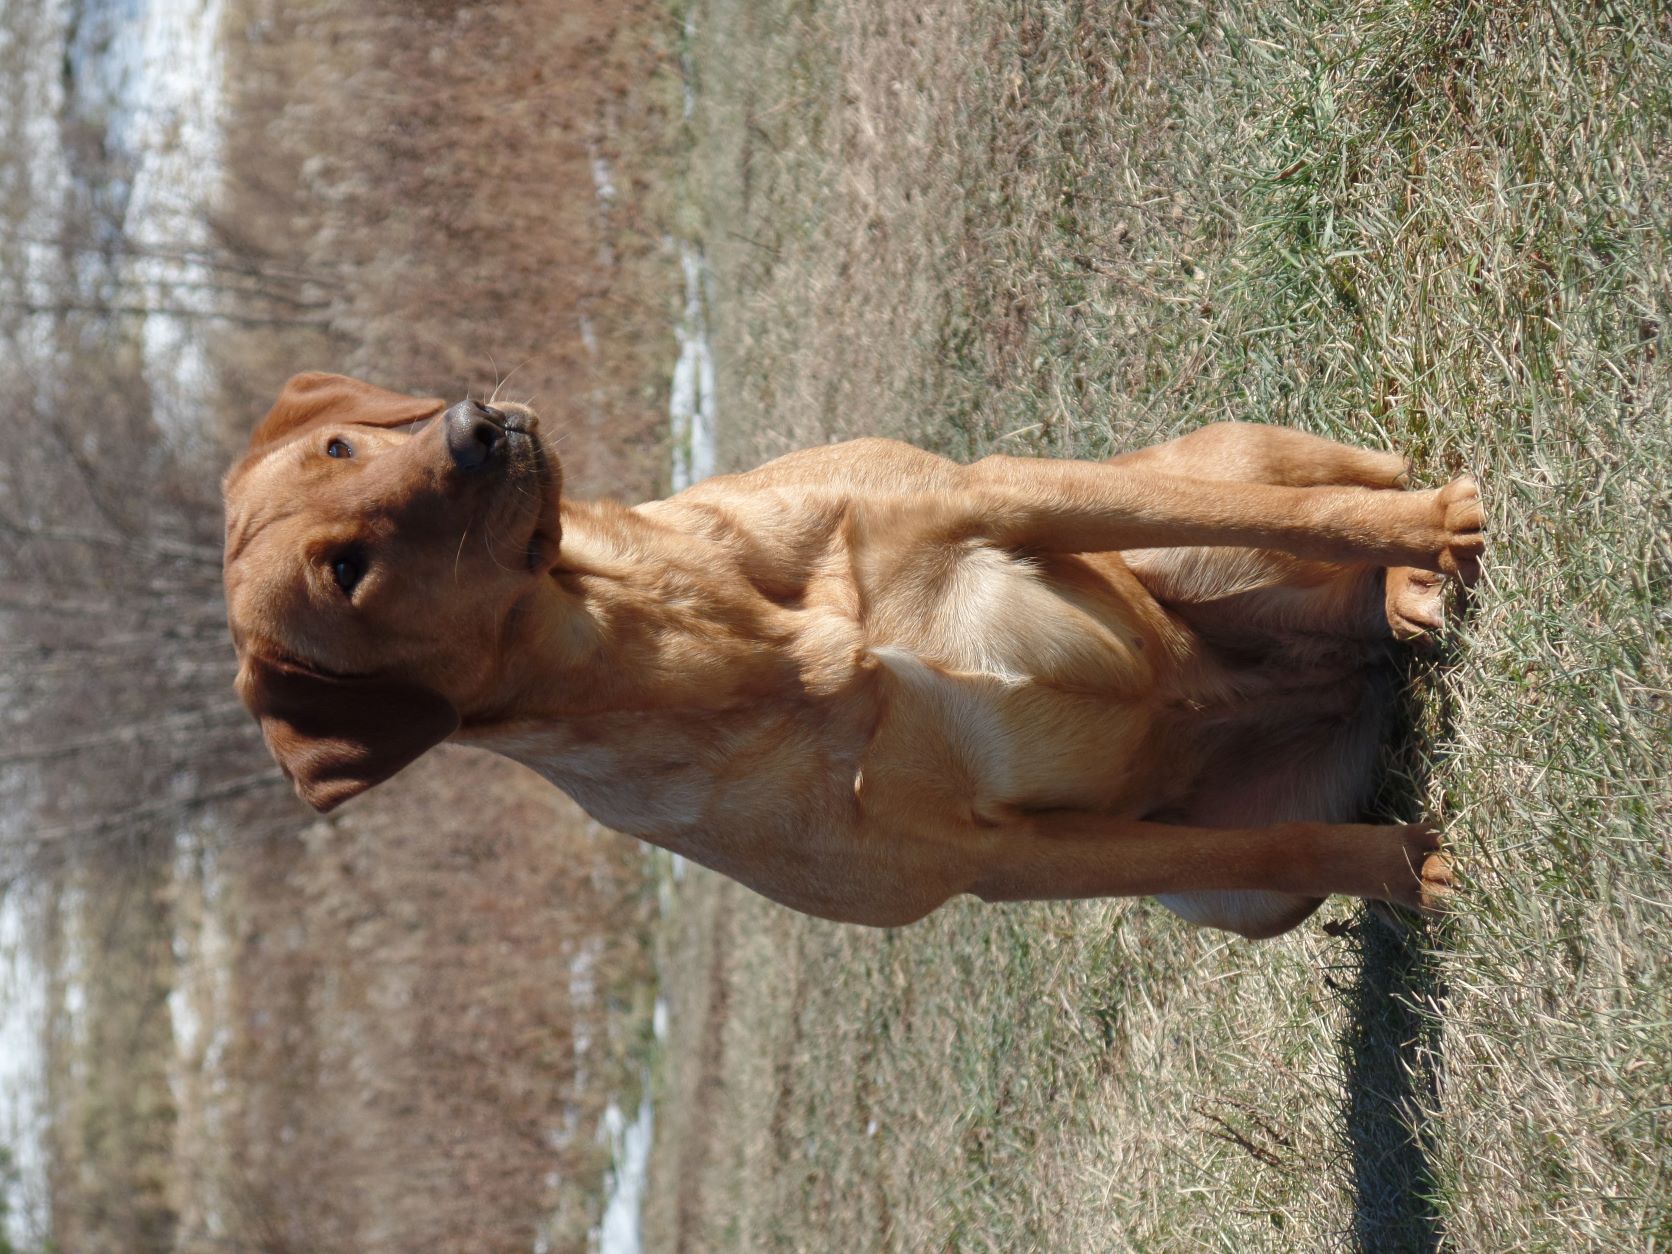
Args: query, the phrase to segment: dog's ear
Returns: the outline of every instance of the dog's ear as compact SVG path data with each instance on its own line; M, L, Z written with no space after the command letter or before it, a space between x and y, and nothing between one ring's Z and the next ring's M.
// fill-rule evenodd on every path
M241 698L258 720L266 744L301 798L318 811L326 812L395 774L455 731L461 719L452 705L437 693L418 685L370 677L335 677L276 661L247 656L236 681Z
M341 375L312 372L295 375L287 382L272 408L251 435L250 451L293 436L306 427L330 423L363 424L382 427L399 426L435 416L447 407L441 399L412 397Z

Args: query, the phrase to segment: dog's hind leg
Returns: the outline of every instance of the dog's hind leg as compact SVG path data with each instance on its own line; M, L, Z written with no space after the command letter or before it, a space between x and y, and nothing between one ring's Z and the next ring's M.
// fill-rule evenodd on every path
M982 829L980 843L972 843L964 889L990 901L1056 900L1114 896L1220 893L1255 891L1309 899L1340 893L1430 910L1441 909L1452 886L1450 866L1431 827L1424 825L1354 825L1307 822L1282 823L1259 828L1209 828L1132 820L1091 812L1056 810L1006 815Z
M1219 624L1237 629L1336 635L1363 640L1412 640L1443 625L1444 577L1410 567L1339 566L1267 551L1184 548L1129 552L1127 562L1161 602L1181 611L1199 629L1211 635ZM1213 481L1266 483L1281 486L1353 486L1389 490L1407 486L1409 465L1399 454L1356 448L1302 432L1260 424L1227 422L1210 425L1169 442L1109 458L1109 464Z
M1392 672L1381 668L1364 675L1358 708L1342 718L1322 719L1274 735L1256 727L1234 738L1207 764L1198 794L1170 812L1166 821L1213 828L1248 828L1304 820L1349 824L1362 816L1374 796L1381 752L1392 717ZM1158 898L1170 910L1195 924L1228 930L1252 939L1276 936L1298 925L1318 907L1323 899L1270 891L1168 893Z
M1412 638L1439 626L1441 577L1413 569L1336 566L1269 552L1192 549L1139 551L1125 556L1151 592L1212 639L1259 633L1333 636L1364 641ZM1246 827L1304 819L1346 823L1360 816L1373 795L1378 756L1387 732L1389 702L1380 676L1368 676L1361 710L1344 720L1328 720L1297 730L1281 744L1241 745L1205 774L1203 795L1181 808L1176 821L1210 827ZM1407 486L1409 464L1397 454L1355 448L1297 431L1257 424L1221 422L1169 442L1111 459L1113 464L1215 480L1264 482L1286 486L1355 486L1393 491ZM1301 923L1323 899L1267 891L1168 894L1158 900L1189 921L1255 938L1275 936Z
M1259 483L1290 487L1345 486L1390 489L1406 487L1409 465L1399 454L1357 448L1295 430L1256 423L1226 422L1212 424L1165 443L1108 458L1108 464L1176 476L1217 481Z

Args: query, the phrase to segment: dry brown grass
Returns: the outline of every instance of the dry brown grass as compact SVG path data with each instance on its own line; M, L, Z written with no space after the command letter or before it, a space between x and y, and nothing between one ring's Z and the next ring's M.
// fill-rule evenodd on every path
M749 4L698 4L691 187L712 265L724 459L739 465L808 441L887 432L965 456L995 449L1098 456L1227 417L1272 421L1409 452L1426 479L1469 468L1484 476L1497 546L1467 624L1418 672L1410 735L1393 760L1386 806L1444 818L1470 878L1459 918L1437 934L1400 941L1343 901L1289 938L1254 946L1191 930L1146 903L950 909L897 934L799 920L701 872L688 877L660 950L675 1026L664 1060L648 1228L657 1249L1296 1250L1662 1249L1672 1237L1669 926L1672 700L1667 611L1672 534L1663 479L1672 451L1672 379L1666 359L1672 51L1661 6L1444 4Z
M228 443L244 438L246 417L269 403L283 379L303 365L361 375L389 386L450 397L504 387L504 395L531 402L563 431L566 471L579 490L636 497L659 485L673 306L652 182L653 162L675 86L660 77L661 9L649 0L620 4L507 0L482 6L249 2L228 25L251 36L229 41L228 81L235 86L227 142L231 165L212 223L228 249L294 278L288 292L308 307L300 322L273 301L260 311L288 321L284 327L225 328ZM595 188L594 160L610 166L616 193L606 202Z
M541 1234L558 1250L583 1246L608 1158L593 1138L605 1100L632 1083L636 993L644 980L642 858L520 767L461 750L441 752L331 821L306 828L301 843L240 851L223 863L231 975L221 1013L230 1033L200 1110L199 1145L182 1160L205 1189L181 1207L207 1221L206 1199L273 1248L301 1250L519 1249ZM325 304L316 327L225 332L229 411L248 421L292 370L337 368L407 390L451 396L492 391L533 402L560 431L568 482L632 495L652 491L665 475L665 363L671 358L668 274L645 185L663 99L649 81L658 67L654 5L508 3L459 7L249 5L250 41L233 46L232 164L216 224L229 247L306 278L295 290ZM613 165L614 200L596 195L593 160Z
M224 865L217 925L227 929L222 972L208 973L202 1006L223 1033L187 1130L200 1140L180 1156L196 1177L182 1193L182 1218L205 1221L214 1208L272 1248L300 1250L524 1249L543 1231L556 1249L579 1248L597 1215L592 1194L608 1163L592 1137L606 1096L626 1081L632 1040L610 1033L611 1013L625 1023L631 989L644 978L642 872L636 850L576 816L564 798L517 768L462 751L445 751L383 804L306 830L297 844L239 849Z

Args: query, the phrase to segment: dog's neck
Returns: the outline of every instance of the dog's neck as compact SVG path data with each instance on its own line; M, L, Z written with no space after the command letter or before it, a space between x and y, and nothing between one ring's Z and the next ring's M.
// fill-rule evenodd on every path
M795 634L784 609L766 598L743 577L730 553L709 538L680 531L614 502L564 501L559 555L552 572L507 620L500 656L507 660L488 697L465 715L466 732L529 719L546 721L637 710L674 708L747 699L751 692L781 691L786 672L796 666L780 647Z

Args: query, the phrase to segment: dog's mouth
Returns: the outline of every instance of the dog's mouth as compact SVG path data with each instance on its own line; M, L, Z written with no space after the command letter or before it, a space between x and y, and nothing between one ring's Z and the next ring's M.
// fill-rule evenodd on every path
M457 484L482 483L487 507L484 518L490 537L490 549L497 549L502 565L519 560L522 568L534 574L554 560L558 535L557 494L561 478L556 460L541 434L539 417L523 406L466 400L450 408L441 418L443 440ZM521 537L518 549L512 549L512 537Z
M511 473L509 487L530 499L528 509L532 525L523 553L524 568L531 573L537 573L555 559L559 530L555 497L558 477L553 458L539 430L539 419L531 413L509 413L504 424Z

